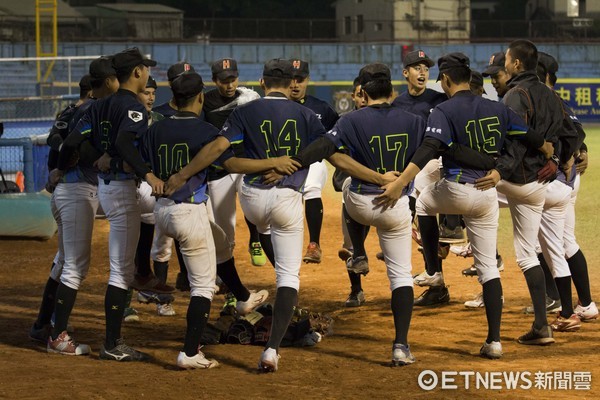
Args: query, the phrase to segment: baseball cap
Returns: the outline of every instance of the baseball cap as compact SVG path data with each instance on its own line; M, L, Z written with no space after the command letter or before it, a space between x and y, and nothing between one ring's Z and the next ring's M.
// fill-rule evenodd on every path
M211 69L213 79L217 79L221 81L225 80L232 77L238 77L239 75L237 64L236 60L231 58L225 58L217 61L212 64Z
M114 76L117 74L113 64L112 56L103 56L93 60L90 64L89 69L89 73L92 79L97 81L106 79L107 77Z
M423 63L429 67L435 66L435 62L428 57L423 50L417 50L408 53L404 56L403 61L404 68L410 67L410 65Z
M168 81L172 81L177 77L186 72L195 72L195 71L192 65L186 62L179 62L169 67L167 74Z
M543 52L538 52L538 62L542 64L545 68L547 72L548 73L552 74L556 74L559 68L557 60L552 56L547 53Z
M155 80L152 76L149 76L148 79L146 86L146 88L152 88L157 89L157 84Z
M266 62L263 69L263 77L273 77L278 78L293 79L293 68L291 60L276 58L278 59L272 59Z
M79 86L81 91L88 91L92 90L91 80L93 79L91 77L88 73L81 78L79 82Z
M363 67L359 72L358 78L358 83L363 86L369 82L375 80L381 79L382 80L391 80L391 72L388 66L382 63L372 63Z
M149 59L143 56L140 51L137 47L133 47L122 51L118 53L113 56L113 66L117 72L121 70L126 70L133 67L140 65L144 65L148 67L153 67L157 65L156 61Z
M477 71L473 70L472 69L471 74L470 84L473 85L480 87L483 87L484 83L483 77L481 73ZM484 88L482 93L486 93Z
M438 59L438 66L439 72L438 77L436 81L440 81L442 73L455 68L463 68L470 69L470 62L469 58L465 54L458 52L452 52L454 53L449 53L443 56Z
M309 76L309 66L308 62L298 59L292 59L289 61L291 61L293 69L293 77L305 78Z
M171 83L171 87L174 97L187 99L193 97L197 95L203 91L204 85L201 77L198 73L188 71L188 72L183 73L174 79Z
M505 63L505 56L504 52L498 52L493 54L490 58L489 63L487 68L483 71L482 76L488 76L493 75L504 69Z

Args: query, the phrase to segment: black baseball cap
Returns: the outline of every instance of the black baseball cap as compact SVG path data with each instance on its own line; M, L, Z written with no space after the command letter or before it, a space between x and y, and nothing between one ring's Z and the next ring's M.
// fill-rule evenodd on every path
M81 78L79 82L79 86L81 91L88 91L92 90L92 86L91 83L92 79L90 75L88 73Z
M152 76L149 76L148 79L146 86L146 88L152 88L157 89L157 84L155 80Z
M223 81L229 78L234 77L238 77L239 75L237 64L236 60L231 58L225 58L217 61L212 64L211 69L213 79L217 79Z
M380 79L385 80L391 80L391 73L390 68L386 65L382 63L372 63L363 67L359 72L358 78L358 82L362 87L366 84L371 81Z
M488 76L493 75L497 73L505 68L505 56L504 52L498 52L493 54L490 58L488 66L482 73L482 76Z
M442 73L455 68L465 68L470 70L470 62L469 58L465 54L458 52L452 52L454 53L449 53L443 56L438 59L438 66L439 72L438 77L436 81L439 81L441 79Z
M272 59L266 62L263 69L263 77L271 77L289 79L293 79L293 70L292 61L285 59L281 59Z
M168 81L172 81L177 77L186 72L195 72L195 71L192 65L186 62L179 62L169 67L167 74Z
M149 59L143 56L140 51L137 47L133 47L122 51L118 53L113 56L113 66L117 72L125 70L140 65L144 65L148 67L153 67L157 65L156 61Z
M115 68L113 66L113 61L112 56L103 56L93 60L90 64L89 69L89 73L92 80L97 81L106 79L108 77L117 75Z
M292 59L289 61L291 61L293 69L293 77L305 78L309 76L309 66L308 62L298 59Z
M547 53L543 52L538 52L538 62L542 64L548 73L552 74L556 74L559 68L557 60L552 56Z
M186 99L192 98L202 92L204 87L203 81L200 75L194 72L188 72L183 73L174 79L171 83L171 87L174 97Z
M471 74L470 84L475 86L482 87L484 86L484 80L482 74L477 71L473 70L472 69ZM485 89L483 89L483 93L486 93Z
M429 68L435 65L435 62L428 57L423 50L416 50L406 54L403 59L403 64L405 69L412 65L416 64L420 64L422 63L428 66Z

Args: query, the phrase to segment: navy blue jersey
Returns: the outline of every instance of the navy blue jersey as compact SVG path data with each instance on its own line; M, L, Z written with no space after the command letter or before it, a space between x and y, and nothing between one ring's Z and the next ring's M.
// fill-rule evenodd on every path
M428 120L425 137L431 137L440 141L450 147L456 143L466 146L483 153L493 156L500 155L507 135L524 135L528 129L524 121L513 111L501 103L493 101L474 95L469 91L461 91L445 102L437 106L432 112ZM473 183L477 179L486 175L488 171L462 168L450 157L442 157L445 178L452 181L467 183Z
M301 104L310 109L315 113L327 131L328 130L332 129L336 122L339 118L339 116L336 112L328 103L313 96L307 95L302 99L297 102Z
M264 98L258 99L236 108L225 123L221 132L232 144L243 143L246 157L253 159L264 159L286 155L293 156L321 135L325 134L325 129L315 114L309 109L289 100L278 92ZM284 177L277 186L288 187L302 191L309 169L302 169L289 176ZM245 182L253 185L262 186L262 174L250 174L244 176Z
M119 89L115 94L98 100L91 105L77 124L73 132L77 132L81 135L87 136L96 150L100 152L106 152L112 157L122 157L114 146L119 132L132 132L138 139L148 130L148 115L146 109L139 101L136 95L131 91ZM99 177L106 180L120 180L133 179L136 174L120 172L99 173Z
M448 97L444 94L428 88L419 96L412 96L407 90L394 99L392 105L422 117L427 120L431 112L435 107L448 99Z
M195 114L187 112L181 112L172 117L153 123L142 141L142 153L145 159L149 161L156 176L165 181L171 176L187 165L194 156L207 144L219 136L219 130L212 125L199 119ZM173 201L192 203L204 203L208 198L206 193L207 183L207 170L205 169L190 178L183 187L170 196Z
M403 171L422 142L425 128L425 119L399 108L386 105L369 106L346 114L340 118L332 130L327 133L327 137L332 140L339 149L348 149L351 157L365 166L382 174L391 171ZM384 192L377 185L352 178L350 190L358 193L377 194Z
M163 115L165 118L169 118L177 113L177 110L171 107L169 103L170 102L167 102L160 105L154 107L152 110L153 111Z

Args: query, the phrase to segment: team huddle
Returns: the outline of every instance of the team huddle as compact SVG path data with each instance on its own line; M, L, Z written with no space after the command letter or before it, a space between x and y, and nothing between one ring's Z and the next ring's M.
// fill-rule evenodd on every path
M320 233L323 215L321 192L327 181L326 159L335 166L334 188L342 193L343 244L337 255L345 262L351 287L345 306L358 308L366 301L360 280L370 271L364 243L370 227L376 227L390 284L394 332L392 365L407 365L416 361L407 342L413 306L429 306L450 301L441 266L450 240L466 236L465 254L472 255L475 263L462 274L478 277L483 289L473 307L485 307L488 334L479 354L493 360L503 356L500 334L503 297L500 273L504 266L497 250L499 207L509 207L512 218L516 260L525 277L531 298L532 327L517 340L524 345L554 344L554 332L573 332L599 315L591 296L586 260L575 239L575 203L581 175L587 166L586 136L578 120L553 90L559 63L527 40L516 40L505 53L495 53L483 74L471 70L468 55L452 52L437 59L438 75L444 94L425 87L435 63L421 49L404 55L403 64L408 90L396 97L389 67L381 63L368 64L357 73L352 94L356 109L340 117L326 102L306 94L310 67L304 60L271 59L265 63L260 84L265 97L239 85L236 59L221 59L210 65L215 89L204 93L204 81L188 62L175 63L166 72L173 98L168 102L153 108L156 84L148 69L157 65L134 48L94 60L80 83L82 100L61 112L47 139L50 147L48 191L52 193L51 207L58 226L59 245L30 337L45 344L48 352L72 355L89 355L91 346L75 342L68 322L80 286L89 268L94 220L100 209L110 223L109 244L110 273L105 298L106 333L98 358L119 361L144 361L150 356L126 344L121 334L122 322L139 318L130 303L135 288L139 302L156 304L158 315L171 316L174 290L191 291L184 342L176 362L181 369L218 367L218 362L201 352L201 339L216 290L223 283L237 300L235 310L242 317L267 302L269 291L248 289L239 278L233 257L237 195L250 233L248 248L253 266L262 266L269 260L276 272L276 290L269 338L260 356L257 369L266 373L278 370L279 349L298 302L301 262L321 263ZM426 269L413 277L411 262L413 238L420 244ZM175 287L166 284L173 245L180 264ZM490 76L501 101L483 99L483 76ZM430 288L414 300L413 284ZM305 214L310 240L303 256ZM570 288L573 280L580 301L574 307ZM549 325L546 312L558 313Z

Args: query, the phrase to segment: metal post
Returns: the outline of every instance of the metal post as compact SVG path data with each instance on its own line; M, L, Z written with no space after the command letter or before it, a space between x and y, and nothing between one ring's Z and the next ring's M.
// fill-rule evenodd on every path
M72 61L69 57L67 61L68 65L68 94L71 95L72 93L72 89L71 85L72 81L72 73L71 69L72 65Z

